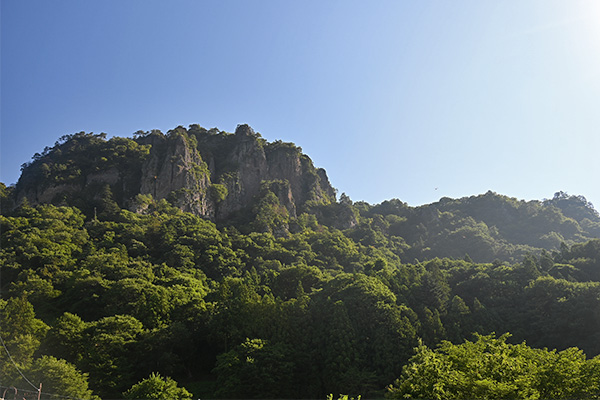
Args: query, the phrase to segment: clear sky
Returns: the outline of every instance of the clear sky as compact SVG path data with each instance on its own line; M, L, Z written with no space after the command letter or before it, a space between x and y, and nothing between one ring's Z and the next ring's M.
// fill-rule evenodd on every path
M434 202L443 196L460 197L492 191L525 200L549 198L558 190L587 197L600 210L600 133L600 1L453 1L245 0L199 1L110 0L96 1L1 0L1 145L0 181L10 185L18 180L21 165L63 135L82 131L129 137L137 130L169 129L194 123L233 132L237 124L247 123L269 140L294 141L320 167L325 168L334 187L355 199L376 203L395 197L414 205Z

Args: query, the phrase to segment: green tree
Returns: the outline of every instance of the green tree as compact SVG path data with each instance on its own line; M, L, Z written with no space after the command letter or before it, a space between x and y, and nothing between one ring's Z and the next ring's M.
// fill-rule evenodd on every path
M49 353L58 356L76 364L81 361L85 353L83 340L84 331L86 327L86 323L77 315L67 312L58 318L56 322L51 328L47 336L44 347L47 348Z
M293 364L289 358L289 351L284 344L273 344L268 341L260 339L248 339L231 351L218 356L215 371L217 375L217 383L219 388L216 393L218 397L229 398L286 398L295 396L290 390L290 384L292 376Z
M17 369L22 369L28 367L33 360L34 354L38 349L49 328L45 323L36 317L33 307L24 297L18 297L5 300L0 299L0 335L5 346L0 347L0 382L9 382L19 376Z
M415 354L404 368L401 376L389 389L388 398L469 399L545 399L590 398L597 395L596 391L598 376L594 365L589 365L581 351L573 348L560 352L530 348L523 343L515 345L507 343L509 333L497 338L493 335L484 336L476 335L477 340L473 342L467 341L458 345L445 341L434 351L423 345L418 346Z
M373 373L369 373L360 362L360 354L355 331L351 324L347 311L342 300L333 303L329 300L319 314L322 319L317 322L323 329L320 334L318 350L324 360L321 373L324 390L337 393L343 391L351 393L357 393L371 388L375 377Z
M0 182L0 215L8 213L14 207L13 194L14 190L14 186L7 187L4 183Z
M289 212L284 205L282 205L280 199L274 192L275 191L281 194L286 188L289 192L289 183L277 181L264 182L261 188L260 199L257 201L253 211L256 215L253 225L255 230L261 232L269 232L279 236L287 236L289 227Z
M402 304L397 304L397 298L385 284L375 277L367 276L363 274L340 274L326 284L323 290L315 295L315 306L330 308L328 312L333 315L333 310L328 306L339 301L346 311L352 331L344 333L349 338L354 336L353 340L349 340L344 345L347 349L353 347L352 342L356 343L356 356L361 362L363 387L358 390L365 394L366 390L370 389L366 383L370 381L369 373L373 373L376 378L372 383L376 387L382 387L400 373L400 366L406 362L412 353L412 349L416 343L416 332L417 316L413 310ZM329 335L328 331L323 333L324 336Z
M156 328L168 321L171 307L169 303L168 290L163 287L154 285L146 280L137 278L126 278L114 283L106 294L108 303L107 308L114 314L122 313L133 316L140 321L148 328Z
M129 389L122 394L125 399L139 400L137 399L175 400L190 400L193 398L191 393L182 387L178 387L177 382L169 377L162 378L159 373L152 373L149 377L135 384Z
M83 370L89 371L92 387L104 396L114 398L123 391L134 376L138 361L140 356L137 352L137 345L143 332L143 324L132 316L124 315L114 315L86 324L83 341L86 352L80 364Z
M75 366L64 360L49 356L43 356L34 361L32 365L23 372L31 382L36 383L41 382L43 398L49 396L53 399L58 399L66 397L81 399L95 399L99 400L88 387L88 374L80 372ZM25 386L25 382L21 382L17 384Z

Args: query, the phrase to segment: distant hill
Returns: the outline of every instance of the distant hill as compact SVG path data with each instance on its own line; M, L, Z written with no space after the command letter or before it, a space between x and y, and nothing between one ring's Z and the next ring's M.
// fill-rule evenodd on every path
M355 204L362 216L383 221L379 225L386 234L402 237L411 248L407 253L419 259L427 259L435 257L447 257L462 258L468 255L472 260L480 262L490 262L495 259L513 261L519 260L527 253L537 254L543 249L550 251L559 251L562 244L570 245L600 237L600 215L583 196L570 196L562 192L556 193L552 199L540 201L522 201L489 191L485 194L458 199L442 198L438 202L413 208L397 200L390 200L374 206L363 203Z

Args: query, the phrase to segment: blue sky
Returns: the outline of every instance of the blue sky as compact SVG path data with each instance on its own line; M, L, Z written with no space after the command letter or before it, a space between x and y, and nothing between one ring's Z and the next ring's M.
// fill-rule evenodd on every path
M247 123L269 140L291 141L302 147L318 166L326 169L334 187L356 200L376 203L395 197L414 205L433 202L444 196L461 197L492 191L525 200L548 198L560 190L587 197L600 210L600 188L597 175L600 170L600 3L593 1L372 1L232 1L157 1L151 0L57 1L1 0L1 94L0 181L10 185L18 180L20 165L64 135L82 131L129 137L137 130L168 129L193 123L232 132L238 123Z

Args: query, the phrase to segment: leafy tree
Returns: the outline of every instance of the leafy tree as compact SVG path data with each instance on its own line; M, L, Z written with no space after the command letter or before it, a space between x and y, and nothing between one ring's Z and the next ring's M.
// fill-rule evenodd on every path
M148 399L165 400L169 399L178 400L190 400L194 397L184 388L178 386L176 381L169 377L162 378L159 373L152 373L149 377L133 385L133 386L123 393L123 397L126 399L138 400L136 399Z
M48 349L51 354L65 359L70 362L77 364L82 361L85 354L84 343L84 331L87 325L79 316L68 312L60 316L50 330L47 336L44 347Z
M294 396L289 387L293 365L289 358L289 351L285 345L279 344L273 344L268 341L260 339L248 339L231 351L218 356L215 369L218 387L217 396L225 398L286 398Z
M146 328L156 328L168 322L171 309L170 301L168 290L163 287L155 285L143 279L127 278L114 283L106 293L108 310L112 311L111 314L124 313L134 317L143 323Z
M289 227L290 214L288 210L281 202L280 198L277 194L281 196L290 191L289 182L275 181L263 182L259 199L256 203L254 210L256 215L254 223L254 230L261 232L268 232L273 233L278 236L287 236Z
M404 368L401 377L389 387L388 398L470 399L509 398L520 399L542 398L547 399L586 398L597 395L595 391L597 377L591 374L584 355L580 350L572 348L561 352L530 348L523 343L515 345L507 343L509 334L500 337L476 335L476 342L467 341L458 345L445 341L434 351L423 345L418 346L415 354Z
M137 344L143 332L143 324L133 317L126 315L114 315L87 324L84 333L84 345L85 353L80 363L82 370L89 371L91 384L94 389L108 396L118 396L127 386L135 374L136 365L139 355L136 350Z
M363 363L361 368L367 377L369 373L374 373L375 379L373 386L383 386L394 378L400 371L400 366L409 358L416 343L417 317L413 310L405 305L398 305L396 296L379 279L361 274L341 274L332 279L316 297L314 306L327 307L330 299L334 302L341 301L347 310L347 314L354 332L358 357ZM322 332L321 341L330 333ZM353 333L347 332L347 336Z
M0 215L6 214L14 207L13 194L14 186L7 187L4 183L0 182Z
M337 399L338 400L355 400L355 398L353 397L347 396L349 395L340 394ZM326 398L328 400L334 400L334 398L333 394L329 394ZM361 398L360 394L356 399L356 400L360 400Z
M32 363L34 354L38 349L40 344L49 328L45 323L36 317L33 307L24 297L18 297L5 300L0 299L0 336L2 337L3 345L0 349L0 381L5 382L9 382L19 376L18 369L22 369L28 367Z
M421 329L420 336L425 344L433 345L439 342L442 338L446 337L446 330L441 320L439 311L436 309L432 312L428 307L424 307L421 313L420 319L421 323Z
M322 370L320 372L325 390L335 392L345 391L355 393L371 389L375 377L373 373L365 370L365 365L361 365L356 331L352 325L346 307L342 301L338 301L332 304L328 301L326 309L322 310L321 320L315 321L323 328L320 332L320 346L318 350L323 360Z
M210 196L212 197L215 202L219 203L223 201L227 197L228 191L227 187L225 185L221 184L216 184L216 183L211 185L209 190L210 192Z
M42 382L42 393L44 397L49 396L53 399L58 399L66 397L82 399L100 400L88 387L88 373L82 373L71 364L64 360L55 358L50 356L43 356L34 361L33 364L24 371L29 380L35 383ZM18 384L25 385L25 381Z
M600 306L600 282L570 282L563 279L557 279L550 277L540 277L527 286L524 291L524 304L521 308L523 315L519 325L523 326L527 322L528 329L521 334L532 344L539 347L552 347L560 349L568 348L575 343L589 354L595 355L600 352L600 348L598 344L600 324L600 317L597 311Z
M243 336L251 333L251 328L254 324L253 317L254 306L260 302L261 296L255 291L253 287L240 278L227 278L220 283L217 290L210 299L214 301L209 322L209 329L218 345L226 351L243 341Z
M450 302L448 313L445 319L446 323L446 329L448 332L448 337L451 341L458 342L463 338L472 332L471 320L471 311L462 298L457 295L455 295Z
M274 294L285 300L295 297L298 293L298 285L300 285L304 293L309 292L320 287L325 278L321 270L313 266L309 266L302 264L285 268L279 271L271 287Z
M65 310L80 316L86 320L93 320L101 318L106 315L106 305L107 299L106 294L112 284L112 282L94 274L92 275L89 270L82 269L73 273L69 280L64 282L63 293L65 295L59 298L62 302L66 303Z
M441 312L445 312L450 295L450 288L441 268L443 262L437 258L426 263L425 267L427 271L421 279L421 284L416 293L418 302L432 309L437 309Z

